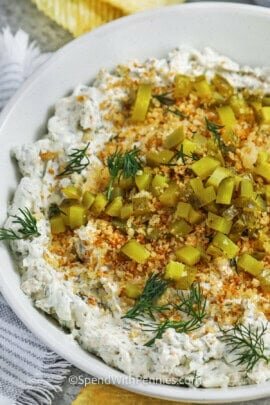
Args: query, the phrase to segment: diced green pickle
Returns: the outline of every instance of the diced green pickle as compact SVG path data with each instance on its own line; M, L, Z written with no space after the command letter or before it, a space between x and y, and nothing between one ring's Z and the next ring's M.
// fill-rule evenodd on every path
M164 176L156 174L154 177L151 184L151 191L155 196L159 196L162 192L164 188L168 185L168 178Z
M234 189L234 178L230 177L225 179L221 182L221 183L218 188L217 194L216 203L221 204L223 204L227 205L231 204L232 197Z
M138 242L133 239L129 241L123 246L122 245L121 252L124 254L129 258L134 261L140 264L144 264L148 259L150 255L150 252L142 245Z
M71 205L68 210L68 219L70 228L73 229L80 227L85 224L86 217L85 208L79 205Z
M214 214L210 212L209 211L208 216L206 223L208 227L224 234L228 234L230 232L232 225L232 221L220 216Z
M226 178L232 176L232 172L228 169L223 167L217 167L211 175L207 181L206 185L208 186L212 186L216 188L218 188L219 184Z
M253 184L251 180L247 179L242 179L240 185L240 195L242 198L251 199L253 195L254 190L253 189Z
M162 204L163 205L169 207L175 207L179 198L180 192L180 190L177 184L175 183L171 183L159 197L159 199Z
M152 89L150 84L140 84L137 93L131 117L132 121L144 121L146 117L151 98Z
M261 110L263 123L268 124L270 124L270 106L263 106Z
M96 216L100 215L101 212L104 211L108 201L107 200L104 194L100 193L96 196L95 200L90 209L93 215Z
M121 219L128 219L131 215L132 217L133 211L133 205L131 204L125 204L121 209L120 215Z
M179 202L177 206L176 213L176 217L181 218L188 220L189 219L189 215L192 208L191 204L183 202Z
M52 234L57 234L65 232L66 228L64 220L62 216L60 215L56 215L58 216L55 216L50 219L50 223L51 229Z
M170 149L175 147L181 143L184 139L184 130L183 126L181 126L176 129L169 135L167 137L165 140L164 144L165 148Z
M192 88L192 83L190 77L184 75L178 74L175 78L175 89L174 93L176 98L187 97L189 94Z
M254 168L254 172L258 175L259 175L264 178L267 182L270 182L270 163L264 162L266 163L261 163L257 166Z
M232 96L233 92L233 88L227 80L223 77L217 74L216 74L212 80L212 82L217 91L226 99L227 99Z
M177 259L178 259L184 263L189 266L192 266L199 262L201 255L201 253L199 249L195 248L192 246L184 246L176 251L176 254L175 252Z
M234 258L237 254L238 254L239 250L238 246L225 235L221 233L218 232L215 236L212 241L212 247L216 248L221 251L224 255L230 259ZM208 249L207 253L211 254L208 247ZM209 247L211 246L210 244Z
M220 167L220 162L217 160L213 158L209 157L204 157L202 158L191 165L191 168L194 173L202 179L204 179L210 176L219 165Z
M82 202L83 206L87 209L91 209L90 208L94 202L95 198L94 194L88 191L85 191L83 195Z
M181 237L186 235L192 231L192 227L183 219L181 219L173 222L169 227L169 232L175 236Z
M164 149L165 150L148 152L146 154L146 160L148 164L148 165L153 167L155 166L159 166L163 164L168 164L171 160L173 157L175 153L174 152L170 150Z
M185 269L185 265L181 263L174 261L170 261L167 265L165 269L164 278L170 280L174 281L178 281L183 277L187 275L187 271Z
M125 295L130 298L135 299L137 298L141 295L142 291L142 287L135 283L129 283L131 282L127 283L124 289L125 291Z
M120 215L123 204L123 198L121 197L115 197L112 202L108 205L105 211L107 215L111 216L112 217L119 217Z
M187 275L182 277L177 281L175 285L177 289L184 290L186 290L190 288L192 284L195 280L197 271L196 268L189 268L186 266Z
M238 260L237 265L239 268L247 272L256 277L260 275L263 269L263 263L259 261L247 253L245 253L241 255Z
M145 171L140 174L137 174L135 177L135 183L139 190L148 190L150 186L152 178L152 174L148 171L149 172Z

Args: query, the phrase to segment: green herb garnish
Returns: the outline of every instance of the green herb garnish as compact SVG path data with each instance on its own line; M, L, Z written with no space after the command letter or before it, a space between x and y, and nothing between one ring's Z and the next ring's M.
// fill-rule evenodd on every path
M158 274L153 273L147 280L143 291L141 295L138 299L133 308L132 308L125 314L123 318L136 319L141 321L140 316L148 315L151 319L155 320L154 312L162 312L168 309L168 306L160 306L156 305L157 300L163 295L168 286L168 282L160 278Z
M181 303L175 306L179 311L184 312L188 316L187 320L176 321L168 319L161 323L157 324L149 324L145 330L146 331L150 331L155 333L155 336L146 343L145 346L152 346L155 342L156 339L160 339L165 331L170 328L174 328L177 333L188 333L193 331L197 329L201 326L203 320L206 316L206 300L203 295L201 290L200 285L195 283L191 287L190 292L186 296L183 294L180 295Z
M235 358L234 362L238 365L242 365L246 368L246 372L251 371L261 358L268 363L269 359L265 354L265 347L263 337L268 327L262 324L261 328L257 327L255 328L251 325L245 326L241 324L236 324L234 327L227 330L222 330L223 335L220 339L224 342L229 349L229 353L235 353Z
M110 176L110 180L109 185L107 191L107 198L110 199L113 188L113 184L116 179L120 180L121 176L124 178L133 178L138 171L142 169L142 163L138 155L139 151L136 147L135 149L122 153L117 151L113 154L107 158L107 164Z
M226 145L222 139L221 133L220 131L223 127L224 126L215 123L205 118L206 126L207 130L212 133L212 134L214 141L217 145L221 152L226 153L231 149Z
M165 94L158 95L154 95L152 96L160 102L160 104L164 105L169 106L175 105L175 100L170 97L168 97L168 93L163 93Z
M190 159L193 161L195 161L199 159L199 157L194 153L190 154L185 154L183 149L183 145L181 145L180 148L180 150L176 152L169 162L170 163L164 164L168 166L174 166L178 164L176 162L180 159L181 159L183 164L186 164L186 159Z
M59 174L58 175L58 176L62 176L69 175L75 173L79 173L89 165L90 161L88 156L87 155L87 150L89 146L89 142L84 149L73 149L74 152L68 155L69 156L69 160L64 171Z
M167 111L181 118L186 118L186 115L177 109L173 109L169 107L176 105L175 104L175 100L170 97L168 97L168 93L163 93L165 94L158 95L154 95L152 96L160 102L160 104L161 104L167 107Z
M0 229L0 240L14 240L25 239L31 237L35 237L40 236L40 233L38 232L36 219L34 218L28 208L24 208L26 209L19 209L20 212L22 216L17 216L19 215L11 216L16 219L12 221L15 224L19 224L21 227L16 232L11 229L1 228Z

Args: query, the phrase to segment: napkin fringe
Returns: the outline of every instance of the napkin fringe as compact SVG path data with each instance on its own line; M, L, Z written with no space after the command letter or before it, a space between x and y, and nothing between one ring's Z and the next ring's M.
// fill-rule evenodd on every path
M55 393L61 391L61 385L64 381L67 376L70 372L70 364L55 353L49 352L45 355L42 369L38 371L39 376L42 376L42 379L38 378L33 378L30 388L25 389L22 393L16 400L15 405L47 405L51 404Z

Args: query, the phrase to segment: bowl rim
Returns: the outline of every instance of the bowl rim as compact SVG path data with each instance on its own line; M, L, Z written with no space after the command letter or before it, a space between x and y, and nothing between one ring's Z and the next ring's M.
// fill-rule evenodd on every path
M265 383L261 384L224 388L203 388L192 389L169 385L151 383L131 378L112 367L107 365L100 360L104 364L102 372L92 369L90 364L88 369L81 366L80 362L75 359L68 353L60 342L56 346L56 340L52 343L43 331L36 327L29 318L29 312L25 311L23 307L19 306L10 294L11 288L5 282L5 278L0 271L0 291L11 308L29 330L43 342L48 348L57 353L77 368L106 381L110 376L110 372L105 371L107 367L113 374L122 375L121 381L109 381L113 384L133 392L143 395L175 401L179 400L188 402L199 403L217 403L232 402L262 398L270 395L270 384ZM70 52L74 46L85 41L90 37L93 40L107 32L116 28L121 28L128 24L148 19L148 18L173 9L177 10L181 7L193 9L197 11L205 9L217 9L222 13L222 9L229 10L247 15L268 16L270 22L270 9L255 5L251 5L235 3L217 2L202 2L196 3L181 4L170 6L156 8L120 18L104 25L71 41L58 50L29 77L15 94L9 101L0 114L0 136L2 128L8 119L13 109L21 100L28 88L36 82L41 74L54 64L57 59L68 50ZM33 306L33 315L38 310Z

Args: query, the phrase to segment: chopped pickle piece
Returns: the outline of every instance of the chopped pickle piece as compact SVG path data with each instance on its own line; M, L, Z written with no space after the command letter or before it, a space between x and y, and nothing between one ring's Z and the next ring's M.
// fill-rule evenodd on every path
M195 178L190 180L190 184L196 196L200 201L202 206L209 204L214 201L215 201L216 197L216 194L214 189L212 185L204 189L202 181L200 178Z
M141 216L146 215L151 213L151 203L148 197L146 196L134 196L132 200L133 204L133 214L136 216Z
M151 184L151 191L155 196L159 196L162 192L164 188L168 185L168 178L164 176L156 174L154 177Z
M148 190L150 186L152 178L152 175L150 171L145 171L140 174L137 174L135 177L135 183L139 190Z
M240 117L242 115L246 115L250 114L250 108L247 104L245 100L242 95L238 94L239 95L233 95L230 99L230 106L231 106L236 117Z
M191 91L192 87L192 82L190 78L190 77L184 75L178 74L175 78L175 88L174 92L175 98L187 97Z
M202 180L198 177L190 180L190 185L195 195L196 195L199 199L202 192L203 192L204 188Z
M232 225L232 221L220 216L214 214L210 212L208 212L208 217L206 223L208 227L224 234L228 234L230 232Z
M181 143L184 139L184 130L183 126L181 126L176 129L169 135L167 137L165 140L164 144L165 148L169 149L173 148Z
M123 204L123 198L120 196L117 197L112 200L112 201L107 207L105 211L107 215L114 217L119 217L121 213L121 211Z
M192 155L192 153L196 152L198 148L197 144L194 142L187 139L185 139L182 143L183 153L187 155Z
M254 172L258 175L259 175L264 178L267 182L270 182L270 163L265 162L260 164L254 168Z
M70 228L73 229L78 228L85 224L86 217L85 208L79 205L71 205L68 210L68 220Z
M225 179L221 182L221 183L218 188L217 194L216 203L221 204L227 205L231 204L232 197L234 189L234 183L235 185L234 178L230 177Z
M229 106L222 106L217 109L218 114L221 122L225 127L227 129L231 129L236 125L237 121L235 117L234 113L231 107Z
M131 215L132 217L133 211L133 205L131 204L125 204L121 209L120 215L121 219L128 219Z
M125 293L126 296L130 298L134 299L138 298L141 294L142 292L142 288L138 284L132 283L128 282L130 283L127 283L124 289Z
M149 166L159 166L163 164L168 164L172 159L175 154L174 152L170 150L164 149L165 150L148 152L146 154L146 160Z
M256 277L260 275L263 269L263 263L259 261L247 253L245 253L241 255L238 260L237 265L239 268L247 272Z
M125 245L123 245L120 251L126 255L127 257L136 262L140 264L144 264L150 256L150 252L142 245L134 239L130 239Z
M261 211L265 211L267 209L267 205L265 200L258 194L254 192L254 193L251 200L252 206L253 204L256 208L257 209Z
M104 194L100 193L96 196L95 200L90 209L93 215L97 216L100 215L101 212L104 211L106 206L108 202Z
M210 176L219 165L220 167L220 162L217 160L213 158L209 157L204 157L202 158L191 165L191 168L194 173L202 179L204 179Z
M206 183L207 186L212 186L216 188L218 188L218 187L222 181L223 180L228 177L232 176L232 172L228 169L223 167L217 167L214 171L209 178Z
M191 209L189 213L189 215L188 222L192 224L197 224L203 221L203 214L199 211L197 211L192 208Z
M183 277L187 275L187 271L185 269L186 266L184 264L174 261L170 261L166 266L164 276L164 278L169 280L178 281Z
M207 254L212 256L215 257L219 257L223 255L223 254L222 250L212 244L209 244L209 245L206 251Z
M233 88L227 80L223 77L217 74L216 74L212 80L212 83L217 91L226 99L230 98L232 96L233 92Z
M213 92L211 86L204 77L203 77L196 79L196 80L193 84L193 86L198 96L203 99L211 99L213 95Z
M262 119L263 123L268 124L270 124L270 106L263 106L261 110L262 115Z
M151 97L152 89L150 84L140 84L138 88L138 89L131 117L132 121L144 121L146 117L149 106L151 99Z
M81 197L81 190L76 187L72 186L69 186L62 189L62 192L67 198L72 199L79 200Z
M121 176L118 182L118 185L120 189L124 190L128 190L132 188L134 184L134 179L130 177L126 178L123 176Z
M65 232L66 228L64 220L65 219L61 216L63 215L59 215L55 216L50 219L51 233L53 234L57 234Z
M207 205L213 202L216 198L216 194L214 188L215 187L210 186L206 188L205 188L202 193L201 198L201 206Z
M171 183L159 197L159 201L163 204L162 205L169 207L175 207L179 198L180 192L180 190L177 184L175 183Z
M247 179L242 179L240 185L240 196L243 198L249 199L252 198L254 190L253 189L253 183L251 180Z
M176 217L181 218L188 220L189 219L189 215L192 208L191 204L183 202L179 202L177 206L176 213Z
M201 253L199 249L195 248L192 246L184 246L176 251L176 257L184 263L189 266L192 266L199 262L201 255Z
M238 246L225 235L223 234L218 232L214 237L212 241L212 247L214 247L220 250L224 255L230 259L233 258L238 254L239 250ZM211 254L209 251L209 247L207 253Z
M169 227L169 232L175 236L180 236L178 237L184 236L191 232L192 231L192 227L183 219L181 219L173 222Z
M182 277L176 282L175 287L178 289L182 290L186 290L190 288L192 284L195 280L197 271L195 268L189 268L186 266L185 268L187 272L187 275Z
M90 208L94 202L95 198L94 194L90 193L92 192L86 191L85 191L83 195L82 202L83 206L87 209L91 209Z

